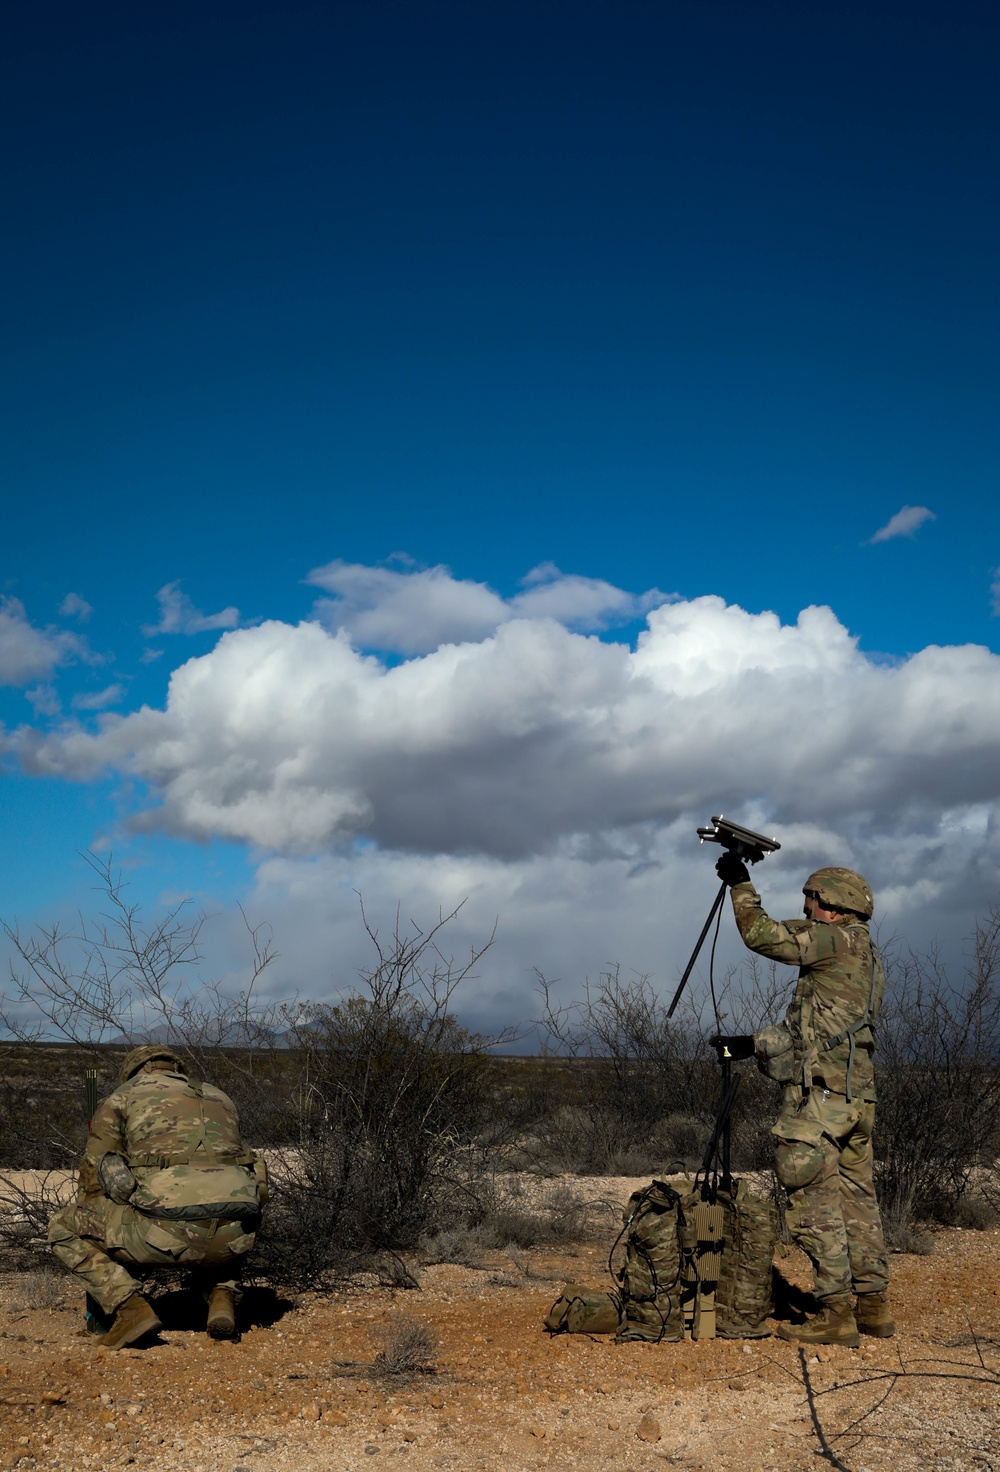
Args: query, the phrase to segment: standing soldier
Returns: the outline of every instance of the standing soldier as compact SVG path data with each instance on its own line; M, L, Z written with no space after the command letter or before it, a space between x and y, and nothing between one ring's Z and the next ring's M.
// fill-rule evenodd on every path
M56 1212L49 1223L48 1241L56 1257L79 1277L104 1314L115 1318L101 1345L115 1351L156 1332L162 1325L130 1267L192 1268L208 1301L207 1332L214 1338L234 1338L239 1272L253 1244L267 1194L264 1164L242 1146L236 1107L225 1093L188 1075L184 1062L169 1046L149 1045L135 1048L124 1058L118 1087L97 1108L80 1166L77 1202Z
M799 967L799 977L784 1025L764 1030L753 1039L763 1072L784 1083L781 1111L774 1128L776 1173L787 1194L786 1219L790 1232L812 1261L819 1312L802 1326L781 1326L779 1335L804 1342L858 1346L860 1332L890 1338L895 1330L887 1302L888 1262L873 1183L871 1139L875 1108L873 1027L882 1002L885 971L867 926L873 912L873 894L862 876L845 868L822 868L810 876L803 887L805 919L776 922L766 914L744 864L730 851L719 859L716 872L730 886L735 919L746 947L765 957Z

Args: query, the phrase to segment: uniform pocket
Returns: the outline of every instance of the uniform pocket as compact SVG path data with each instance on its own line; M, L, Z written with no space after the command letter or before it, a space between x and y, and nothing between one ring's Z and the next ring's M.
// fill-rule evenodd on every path
M145 1225L143 1234L147 1245L156 1251L177 1259L186 1249L187 1244L181 1237L167 1230L156 1222Z
M129 1244L127 1226L131 1212L127 1205L118 1204L105 1200L102 1214L103 1240L106 1248L118 1248L127 1249Z
M253 1248L255 1240L255 1233L245 1233L230 1241L226 1244L229 1252L239 1256L246 1255Z
M824 1165L823 1126L817 1121L806 1118L789 1118L781 1117L771 1130L776 1137L775 1152L775 1169L780 1184L788 1191L799 1190L811 1184L820 1174Z

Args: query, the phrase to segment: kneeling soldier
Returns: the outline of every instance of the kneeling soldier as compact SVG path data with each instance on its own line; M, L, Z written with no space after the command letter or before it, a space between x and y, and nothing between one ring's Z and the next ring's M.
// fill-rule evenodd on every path
M254 1242L267 1192L263 1163L241 1145L236 1107L225 1093L188 1075L184 1061L167 1046L149 1045L133 1049L124 1059L118 1088L97 1107L80 1167L77 1202L56 1212L49 1223L48 1241L56 1257L80 1279L103 1313L115 1320L101 1342L106 1349L120 1349L156 1332L162 1325L129 1268L176 1267L193 1269L208 1302L207 1331L214 1338L234 1337L241 1269Z

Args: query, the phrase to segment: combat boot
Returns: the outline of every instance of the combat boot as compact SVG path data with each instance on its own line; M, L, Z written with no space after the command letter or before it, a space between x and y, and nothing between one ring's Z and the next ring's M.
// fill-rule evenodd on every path
M860 1343L858 1328L851 1305L850 1297L846 1294L829 1298L824 1301L820 1311L801 1325L780 1325L777 1332L781 1338L806 1344L833 1344L856 1348Z
M858 1294L855 1312L857 1326L860 1332L877 1338L889 1338L895 1334L895 1326L888 1304L886 1292Z
M218 1285L212 1289L208 1302L207 1332L214 1339L236 1338L235 1308L233 1292L230 1288Z
M100 1341L100 1349L117 1350L130 1345L146 1336L155 1333L163 1326L152 1307L142 1295L137 1292L130 1295L119 1307L110 1330Z

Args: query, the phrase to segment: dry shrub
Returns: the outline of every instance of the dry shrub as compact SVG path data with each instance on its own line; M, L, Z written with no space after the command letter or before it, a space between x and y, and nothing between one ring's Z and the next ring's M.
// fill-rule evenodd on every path
M477 1229L460 1223L453 1226L445 1227L424 1236L418 1245L418 1251L421 1261L426 1264L455 1264L472 1267L479 1266L482 1257L483 1239Z
M718 1015L704 1017L688 995L678 1015L668 1019L666 1003L644 975L626 979L616 966L585 982L581 998L565 1005L557 1001L554 985L538 975L544 1013L537 1023L558 1089L553 1088L547 1111L533 1123L531 1146L540 1166L585 1174L646 1175L692 1169L700 1164L713 1129L721 1085L720 1071L708 1042L710 1033L747 1031L773 1020L791 992L788 971L750 957L741 970L729 972L718 992ZM745 1069L733 1127L733 1165L740 1170L759 1169L769 1158L775 1091Z
M67 1190L67 1175L62 1171L33 1171L22 1173L0 1172L0 1254L4 1267L29 1270L39 1263L46 1265L51 1261L46 1240L50 1216L74 1194Z
M534 1246L551 1240L551 1228L549 1219L542 1213L516 1204L501 1204L485 1215L478 1223L478 1231L484 1245L494 1248L505 1248L511 1245L523 1248Z
M443 915L428 931L396 929L384 942L362 914L377 960L362 976L359 990L334 1006L297 1007L289 1034L302 1068L299 1138L293 1167L277 1182L258 1245L258 1271L290 1286L307 1287L335 1275L346 1253L412 1248L454 1221L458 1210L475 1226L480 1173L486 1190L499 1141L491 1127L494 1112L493 1069L485 1048L500 1040L469 1034L450 1013L455 988L468 978L492 939L459 964L441 950L441 930L455 914ZM488 1128L489 1144L481 1145L481 1129Z
M877 1030L876 1076L879 1098L875 1129L876 1181L883 1215L902 1230L921 1220L989 1226L994 1218L989 1208L988 1180L1000 1147L1000 911L998 907L975 929L962 979L954 979L937 952L888 958L886 1000Z
M4 1305L8 1312L18 1314L37 1310L53 1309L61 1306L67 1283L65 1276L53 1265L53 1271L34 1271L9 1275L4 1282Z
M905 1254L927 1256L934 1253L934 1241L932 1235L916 1224L912 1197L893 1195L880 1208L885 1244L890 1251Z
M523 1278L502 1270L493 1271L486 1279L488 1286L504 1289L514 1289L522 1286Z
M372 1364L373 1373L380 1378L408 1377L435 1372L435 1362L439 1347L439 1339L429 1325L409 1314L395 1313L377 1335L378 1348Z

